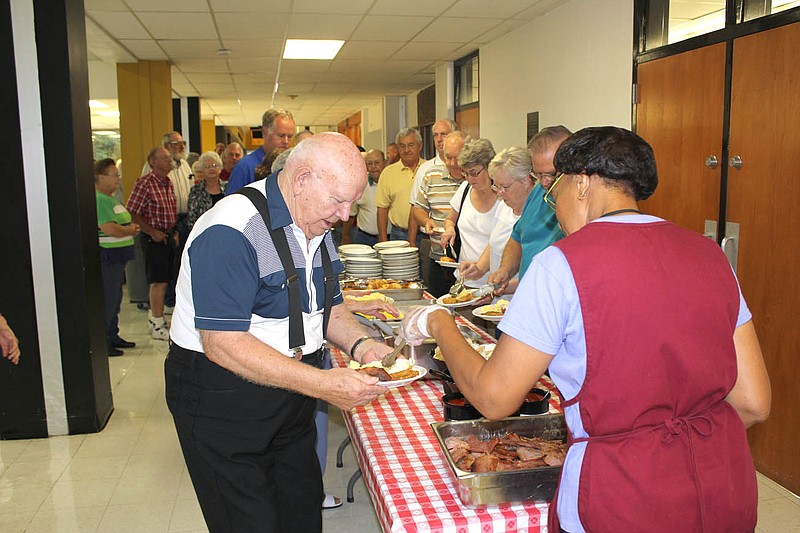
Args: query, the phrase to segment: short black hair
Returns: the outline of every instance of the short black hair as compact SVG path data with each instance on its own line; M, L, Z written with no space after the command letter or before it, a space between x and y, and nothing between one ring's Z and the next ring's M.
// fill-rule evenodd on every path
M648 199L656 189L658 182L656 163L652 147L643 139L631 131L619 127L606 126L584 128L571 135L559 147L554 158L555 171L570 174L579 174L596 175L613 181L637 200Z

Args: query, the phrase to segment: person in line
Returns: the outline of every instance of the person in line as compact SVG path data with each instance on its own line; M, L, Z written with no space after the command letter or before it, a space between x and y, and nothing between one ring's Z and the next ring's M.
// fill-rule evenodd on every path
M375 149L366 152L364 159L368 174L368 184L362 195L353 205L351 209L350 218L344 222L342 244L356 243L374 246L378 241L377 214L376 199L377 189L381 174L387 163L386 159L382 151ZM387 222L387 235L391 230L391 226Z
M459 389L482 414L495 420L514 412L547 368L562 397L570 443L556 496L550 507L548 530L572 533L634 531L662 532L685 531L753 532L755 528L758 501L756 476L745 429L768 418L771 404L770 383L751 316L729 263L717 244L696 233L639 211L636 203L653 195L659 179L651 145L634 133L617 127L592 127L578 131L562 143L555 156L556 177L543 198L554 210L566 237L536 255L499 325L504 334L487 362L467 344L449 314L441 309L410 309L400 330L412 343L429 334L436 338Z
M218 156L222 157L223 154L227 146L223 143L217 143L215 147L214 151Z
M218 179L225 182L229 181L231 173L236 165L242 158L244 153L241 145L237 142L231 142L225 149L221 156L223 163L223 168Z
M392 142L387 147L386 156L388 161L387 165L394 164L400 160L400 155L398 146L396 142Z
M13 365L18 365L20 356L19 341L3 315L0 313L0 349L2 352L2 356L10 361Z
M172 156L165 148L155 147L148 155L148 163L151 168L151 172L137 180L126 206L134 222L140 226L143 237L142 244L145 257L146 280L149 285L150 314L148 322L152 339L167 341L170 333L164 317L166 287L174 275L175 263L174 255L178 240L176 225L178 219L176 197L172 183L168 176L172 168Z
M134 238L140 231L139 225L132 222L132 216L114 196L121 183L120 173L113 159L101 159L94 164L94 172L98 231L104 296L104 316L108 352L109 356L123 356L122 348L135 348L135 343L119 337L119 314L122 298L126 263L134 258Z
M293 146L295 146L304 140L314 135L314 133L306 128L295 134L293 142Z
M532 137L528 144L532 165L531 175L537 182L527 199L520 216L503 251L500 266L491 270L487 282L499 285L496 295L512 292L515 286L507 286L517 273L519 280L523 277L534 256L561 238L563 234L558 225L554 212L539 200L543 194L552 184L555 178L553 159L558 147L571 133L566 127L559 125L544 128Z
M456 159L465 179L450 201L451 210L444 223L444 231L439 239L443 250L452 245L456 250L457 254L456 260L460 263L459 271L466 281L466 287L476 288L485 284L488 275L480 273L474 265L488 249L489 241L493 228L509 209L498 197L492 185L488 170L489 164L496 154L491 142L486 139L477 139L466 143ZM456 238L457 229L460 245Z
M316 456L314 416L317 397L345 410L371 402L386 391L375 378L347 369L322 370L326 340L340 347L361 364L379 359L391 350L370 337L345 306L336 279L343 269L329 234L334 223L348 217L351 204L362 194L368 180L362 157L348 137L327 131L304 141L294 149L282 171L246 187L246 193L226 197L195 224L183 255L178 285L178 299L171 331L172 344L165 365L166 396L191 478L210 531L320 531L323 493L320 465ZM267 198L261 215L253 202Z
M447 255L441 244L440 239L444 230L445 221L452 211L450 203L453 197L459 189L464 180L461 169L456 160L468 138L463 132L455 131L446 137L443 148L445 167L434 167L425 174L418 192L416 201L412 208L412 216L431 238L429 257L428 291L437 298L447 293L454 282L453 268L442 267L438 262Z
M420 226L413 210L416 204L420 188L425 174L435 167L441 169L445 169L444 143L447 136L454 131L458 131L458 127L454 120L446 119L438 119L433 125L431 130L435 149L435 153L433 158L422 163L416 172L409 197L409 202L412 207L409 216L408 226L409 230L409 242L415 242L418 231L423 230L425 226Z
M519 219L525 204L535 184L531 176L531 160L529 152L523 147L512 147L503 150L495 156L489 164L488 170L492 180L492 188L509 209L503 210L492 229L489 239L489 244L477 262L472 263L466 266L462 273L467 278L484 276L488 272L495 272L500 267L502 255L515 225ZM511 292L515 290L518 279L514 277L507 285L505 292Z
M397 144L400 152L400 160L385 167L381 175L376 194L378 237L379 243L388 240L408 240L408 219L410 211L410 205L408 199L416 171L425 160L420 158L422 139L418 131L412 128L403 128L396 135ZM385 230L391 222L391 233L387 234ZM419 245L416 240L412 245Z
M262 125L263 145L243 158L237 163L232 172L226 188L226 195L234 193L244 186L255 181L255 169L263 160L265 156L277 148L288 149L291 145L292 140L295 133L295 123L292 113L284 109L269 109L262 115Z
M199 171L197 184L191 190L189 196L189 208L188 225L190 230L202 214L206 212L224 197L225 184L220 181L220 175L223 164L222 160L216 152L210 151L202 154L196 163Z

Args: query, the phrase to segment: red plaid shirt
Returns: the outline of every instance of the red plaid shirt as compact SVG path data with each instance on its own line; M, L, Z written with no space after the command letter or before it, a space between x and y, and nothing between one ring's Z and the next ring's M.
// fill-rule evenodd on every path
M177 221L177 203L172 183L168 177L162 177L152 172L139 178L136 183L127 203L127 208L130 213L142 216L147 223L157 229L164 230L172 229Z

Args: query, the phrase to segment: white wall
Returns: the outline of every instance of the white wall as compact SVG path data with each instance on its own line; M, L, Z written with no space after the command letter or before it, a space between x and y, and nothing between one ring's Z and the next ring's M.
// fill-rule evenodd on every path
M633 3L629 0L573 0L507 35L480 48L480 136L490 139L497 150L509 146L526 144L526 114L539 110L539 128L561 123L573 130L592 125L613 125L630 128L633 36Z

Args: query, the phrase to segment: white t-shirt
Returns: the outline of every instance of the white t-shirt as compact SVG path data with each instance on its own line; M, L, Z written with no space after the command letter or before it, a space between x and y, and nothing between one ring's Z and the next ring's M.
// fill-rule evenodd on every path
M498 198L490 209L484 213L477 212L468 194L463 204L463 208L459 215L457 223L461 238L461 246L458 261L477 261L489 243L491 234L501 215L504 202ZM458 213L461 201L466 189L467 184L465 180L454 195L450 202L451 207ZM489 272L477 280L466 280L465 285L474 288L486 284Z

